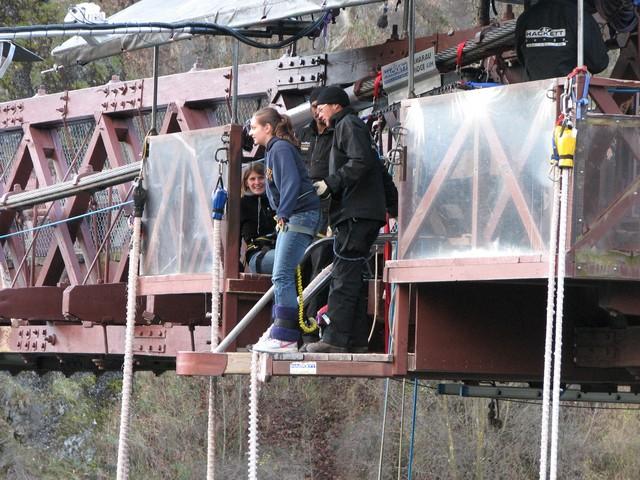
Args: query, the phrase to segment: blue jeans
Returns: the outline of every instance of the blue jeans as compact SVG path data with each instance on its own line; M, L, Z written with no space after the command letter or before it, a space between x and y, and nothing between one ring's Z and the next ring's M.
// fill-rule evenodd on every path
M302 259L306 249L314 239L312 235L289 230L285 228L285 230L280 232L277 237L272 277L272 281L275 291L275 305L297 308L298 304L297 298L295 269ZM293 214L289 219L289 224L306 228L314 232L318 231L320 220L320 209Z
M258 260L261 255L261 251L251 256L248 264L249 268L252 273L267 274L271 274L273 270L274 261L275 253L275 249L270 249L263 255L260 264L260 268L258 268Z

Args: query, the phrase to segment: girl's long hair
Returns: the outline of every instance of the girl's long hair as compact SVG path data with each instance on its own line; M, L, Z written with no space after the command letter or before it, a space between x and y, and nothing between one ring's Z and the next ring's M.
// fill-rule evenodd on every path
M271 125L275 136L281 139L288 141L297 147L299 146L299 142L296 136L290 119L287 115L283 115L273 108L267 107L257 111L254 115L257 123L261 125Z
M248 184L248 179L251 173L255 173L264 177L265 175L265 168L263 163L259 162L251 162L245 169L242 176L242 184L243 188L241 194L243 196L250 191Z

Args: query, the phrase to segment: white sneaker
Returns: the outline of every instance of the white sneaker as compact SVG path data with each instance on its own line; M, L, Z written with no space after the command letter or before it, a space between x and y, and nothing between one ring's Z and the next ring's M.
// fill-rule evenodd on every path
M292 342L279 340L271 338L266 339L257 343L252 346L252 351L267 353L281 353L298 352L297 340Z

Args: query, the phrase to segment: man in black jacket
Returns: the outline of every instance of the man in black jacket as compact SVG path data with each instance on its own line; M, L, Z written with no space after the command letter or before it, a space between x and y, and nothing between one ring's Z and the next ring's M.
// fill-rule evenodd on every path
M301 155L309 173L311 180L315 182L323 179L329 175L329 157L331 149L333 137L333 128L326 125L324 121L320 119L317 109L318 104L317 99L324 87L320 87L313 90L310 94L309 101L311 113L313 118L306 126L302 127L298 133L298 138L300 142Z
M341 88L333 86L322 90L317 98L319 117L334 129L328 176L314 184L320 198L331 197L330 224L335 236L334 250L335 256L328 300L328 326L324 329L322 339L318 342L307 345L307 352L340 353L350 351L366 351L367 345L368 324L363 296L365 288L363 277L365 263L380 228L385 223L386 211L382 164L372 146L372 141L367 127L349 106L348 96Z
M577 8L575 0L541 0L528 9L518 18L516 26L516 41L518 57L523 65L528 79L533 80L566 76L576 67L577 59ZM584 29L584 62L591 73L599 73L607 67L609 61L605 44L597 23L587 10L585 4Z

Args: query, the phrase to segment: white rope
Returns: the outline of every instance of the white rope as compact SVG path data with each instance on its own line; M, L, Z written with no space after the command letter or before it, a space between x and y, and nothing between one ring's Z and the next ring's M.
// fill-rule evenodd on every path
M220 241L221 235L220 224L220 220L213 219L213 259L211 293L212 297L211 318L211 352L214 352L218 345L219 337L219 328L218 324L220 291ZM215 432L216 428L215 415L215 390L216 384L215 379L211 376L209 384L207 443L207 480L214 480L215 476Z
M250 389L249 408L249 429L248 464L248 480L257 480L258 441L258 382L259 354L257 351L253 351L251 359Z
M127 312L123 374L122 398L120 424L117 466L117 480L127 480L129 473L128 450L128 439L130 415L130 408L133 379L133 344L135 325L138 268L140 252L141 218L136 216L134 219L131 248L129 259L127 302Z
M368 343L370 343L374 332L377 320L378 312L378 252L378 248L377 245L374 256L375 260L374 265L374 297L375 301L374 306L374 313L373 317L372 324L368 338Z
M548 436L549 432L549 415L550 393L553 331L554 313L556 261L557 257L556 253L557 249L559 208L560 194L560 180L557 167L553 167L554 183L552 203L551 225L550 230L548 265L548 281L547 300L545 345L542 414L541 427L540 456L540 461L539 480L546 480L547 476L547 467L549 440Z
M569 175L570 169L564 168L562 172L561 194L560 205L560 217L558 247L558 278L556 296L556 309L555 342L553 369L552 406L551 433L550 473L549 480L556 480L557 472L557 463L559 410L562 351L562 336L565 270L566 258L565 252L566 246L567 221L568 207Z
M258 450L259 443L258 440L258 411L259 375L261 354L253 350L251 359L250 382L249 415L248 442L248 480L257 480L257 472ZM258 341L258 343L265 341L269 338L271 327L269 327L263 334Z

